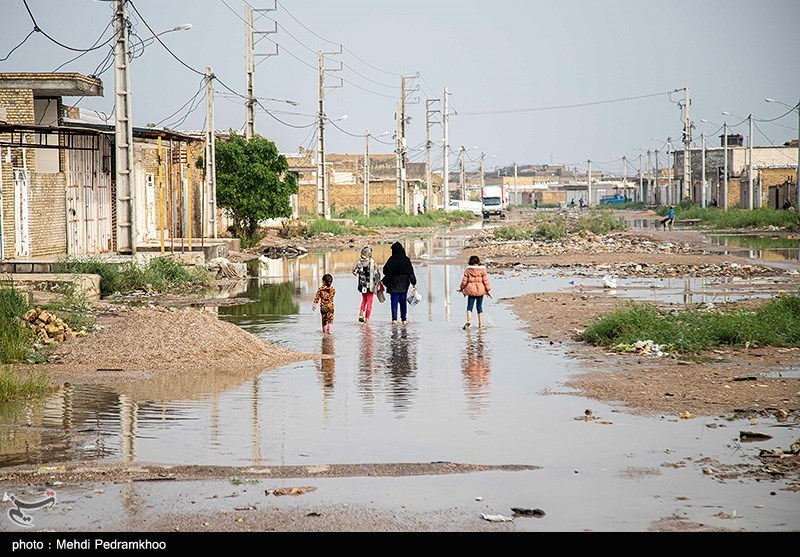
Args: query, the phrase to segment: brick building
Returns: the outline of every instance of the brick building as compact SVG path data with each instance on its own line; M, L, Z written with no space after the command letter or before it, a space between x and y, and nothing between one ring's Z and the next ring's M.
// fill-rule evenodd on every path
M0 143L2 210L0 214L0 259L18 259L68 255L75 256L114 253L117 248L116 205L118 201L114 181L114 126L96 119L84 118L80 109L64 105L62 97L102 96L102 81L77 74L16 74L0 74ZM211 216L210 194L201 171L194 164L204 151L203 138L169 130L134 128L134 182L136 243L138 247L161 238L177 238L211 236L216 219ZM159 158L159 138L162 144Z

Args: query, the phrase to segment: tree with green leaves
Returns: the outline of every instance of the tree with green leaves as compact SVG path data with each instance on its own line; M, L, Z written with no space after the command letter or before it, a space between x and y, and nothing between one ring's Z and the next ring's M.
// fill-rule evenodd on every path
M231 232L241 239L244 246L251 246L259 240L260 223L268 218L291 217L290 195L297 193L298 189L295 176L288 172L288 163L285 157L279 153L274 143L257 135L249 140L231 131L229 141L216 141L217 189L217 202L233 221Z

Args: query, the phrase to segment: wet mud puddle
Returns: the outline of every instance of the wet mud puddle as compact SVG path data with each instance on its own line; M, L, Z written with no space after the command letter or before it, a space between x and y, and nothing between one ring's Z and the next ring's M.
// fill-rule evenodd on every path
M738 423L717 419L679 420L675 417L643 418L575 396L543 394L564 389L558 383L579 368L559 347L534 343L506 305L488 300L485 330L463 330L465 300L457 293L463 265L428 264L458 252L459 238L409 240L406 247L414 262L423 303L410 309L408 326L391 326L388 303L375 302L373 320L367 325L357 323L359 295L351 272L357 250L316 254L293 260L267 260L258 263L257 275L238 296L256 300L244 305L218 308L220 317L276 344L328 356L249 377L203 379L182 394L178 388L160 400L137 393L136 384L115 386L73 385L40 402L0 406L0 464L46 464L53 461L88 460L246 466L448 461L482 464L530 464L544 467L532 472L480 473L460 478L325 480L332 487L317 496L327 500L364 502L347 487L386 489L385 507L401 500L404 486L419 486L448 506L455 498L494 494L502 503L532 505L548 510L551 528L639 529L674 513L695 521L727 528L764 529L798 528L799 494L780 490L781 482L768 485L732 480L724 483L704 475L699 459L706 457L735 464L752 458L760 448L787 446L797 437L796 430L764 422L759 426L775 437L765 445L738 446ZM311 311L312 298L324 273L335 275L336 317L333 335L322 336L318 315ZM568 287L569 277L533 276L524 281L509 275L493 276L495 299L560 285ZM744 516L734 522L709 516L720 509ZM547 529L545 521L516 521L520 528ZM375 258L381 265L389 255L388 246L376 246ZM590 407L598 421L576 420ZM704 424L717 421L728 426L709 429ZM80 504L92 507L94 498Z

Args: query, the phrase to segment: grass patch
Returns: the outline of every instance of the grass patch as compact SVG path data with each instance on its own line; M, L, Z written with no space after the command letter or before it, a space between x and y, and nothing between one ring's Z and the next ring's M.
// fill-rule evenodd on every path
M612 211L600 209L591 209L588 214L581 216L577 223L575 231L589 231L595 234L608 234L615 231L622 231L627 230L627 224L624 218L616 215Z
M211 274L201 268L184 265L176 259L169 257L156 257L143 264L132 261L121 265L97 260L78 260L70 259L61 261L56 264L56 272L79 274L98 274L101 278L101 293L105 295L116 293L127 293L139 290L162 292L180 292L211 285L213 281Z
M800 296L784 296L766 302L754 309L735 309L727 311L707 312L692 310L663 313L650 304L633 303L602 317L594 323L581 335L581 339L596 345L611 346L634 343L640 340L651 340L657 344L665 344L682 353L697 353L719 346L761 346L794 347L800 346Z
M616 204L609 204L605 205L608 209L615 210L645 210L648 206L643 202L633 202L629 201L624 203Z
M347 233L348 229L335 221L321 219L317 219L310 222L305 236L314 236L325 233L337 236L343 235Z
M442 210L430 211L420 214L406 214L404 210L396 208L379 207L371 211L370 217L365 217L360 211L353 209L346 210L338 214L338 218L351 219L356 225L369 228L392 227L410 227L414 228L429 227L435 227L447 224L475 220L475 216L470 211L446 211Z
M11 363L26 360L32 352L32 345L33 335L28 328L21 326L19 319L31 308L27 296L16 289L12 286L0 287L0 363Z
M0 371L0 402L7 402L23 398L38 398L46 395L52 390L52 386L48 382L43 372L37 373L24 374L7 369Z
M502 226L493 229L492 232L494 239L504 241L519 241L532 239L532 230L518 226Z
M543 218L539 218L540 223L535 227L535 235L537 239L541 239L549 241L557 240L563 238L568 232L568 226L567 219L560 215L553 216L547 216Z
M789 230L800 230L800 219L796 210L783 210L768 208L761 208L750 210L734 207L726 210L716 207L708 207L704 208L695 204L683 204L675 208L676 220L699 220L702 225L718 229L739 229L777 227ZM656 212L661 216L666 216L669 211L668 207L660 207Z

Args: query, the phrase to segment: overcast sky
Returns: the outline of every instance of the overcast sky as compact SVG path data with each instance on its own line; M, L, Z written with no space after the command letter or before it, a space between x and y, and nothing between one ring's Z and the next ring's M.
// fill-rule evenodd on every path
M346 46L343 55L330 58L346 64L340 75L350 82L328 93L325 112L332 118L347 114L340 127L359 136L368 128L374 136L394 129L394 110L402 73L423 75L409 85L420 85L419 104L410 106L409 147L425 142L424 98L441 98L444 85L452 91L451 146L480 147L469 156L494 155L486 167L510 163L574 163L592 158L605 171L619 170L619 163L604 163L628 153L631 161L641 153L636 148L657 148L664 144L650 138L681 140L680 108L665 95L624 102L561 110L469 117L466 113L587 103L662 92L690 86L692 116L700 131L714 132L716 127L699 123L700 117L722 123L722 111L768 119L787 112L782 106L763 102L769 96L794 105L800 97L800 33L800 0L674 0L668 1L532 0L406 0L402 2L367 0L316 1L282 0L277 10L256 21L256 29L270 29L269 16L285 28L258 43L257 52L275 51L270 38L280 43L280 56L265 58L256 68L255 89L258 96L297 100L300 107L264 101L269 109L315 114L317 89L316 49L338 50L301 26L289 13L316 34ZM244 0L135 0L135 6L156 33L188 21L193 29L164 35L163 40L186 64L201 70L208 66L232 89L244 93L244 23L225 4L244 16ZM160 121L191 99L202 81L155 42L132 65L133 114L136 126ZM93 0L27 0L40 27L58 41L80 49L91 46L112 16L109 3ZM49 71L75 55L37 33L0 65L0 72ZM29 33L33 26L21 0L0 0L0 59ZM259 110L255 131L276 141L281 151L290 152L310 142L314 128L290 129ZM241 100L216 97L216 127L242 129L246 117ZM365 142L328 126L326 135L328 152L362 152ZM797 136L797 116L759 125L770 140L778 144ZM113 70L104 73L105 98L81 100L80 106L110 112L113 106ZM91 74L108 52L104 47L80 58L62 69ZM201 102L180 127L189 131L202 128L206 106ZM314 116L275 114L286 122L300 127L311 123ZM151 35L143 21L132 12L135 31L143 40ZM373 152L391 152L392 147L373 143ZM255 7L271 7L273 1L252 1ZM769 143L756 131L756 145ZM180 120L190 107L164 123ZM441 138L441 127L434 126L433 138ZM411 152L412 160L421 160L422 153ZM746 124L736 129L746 136Z

